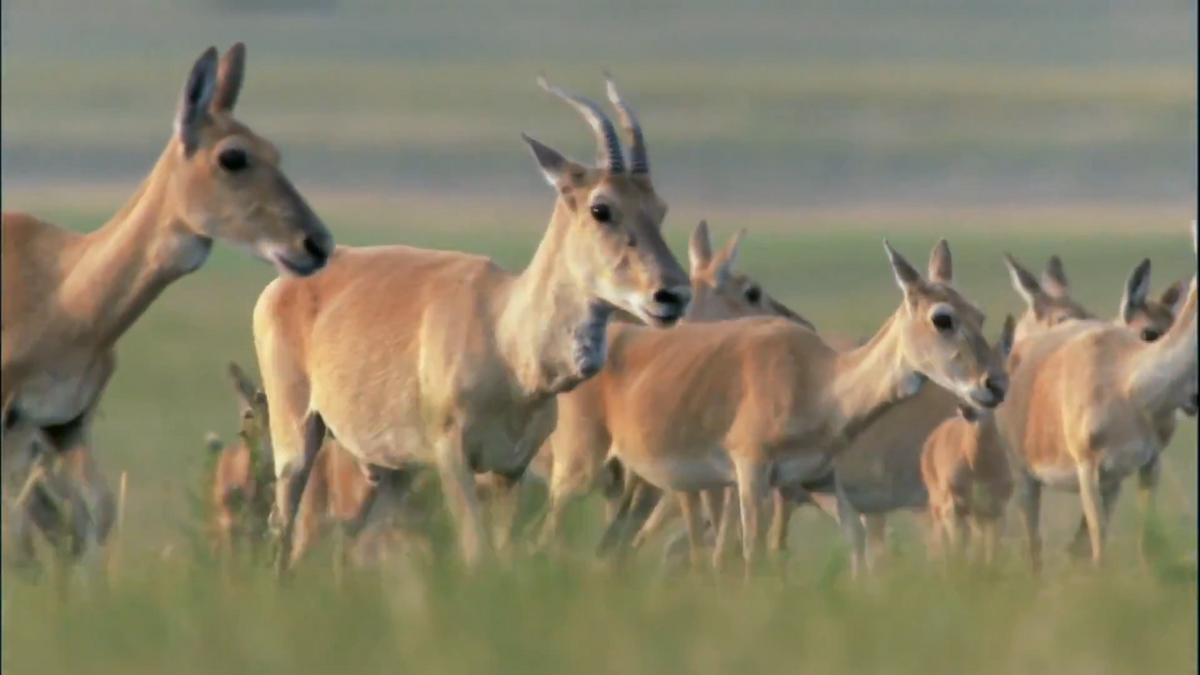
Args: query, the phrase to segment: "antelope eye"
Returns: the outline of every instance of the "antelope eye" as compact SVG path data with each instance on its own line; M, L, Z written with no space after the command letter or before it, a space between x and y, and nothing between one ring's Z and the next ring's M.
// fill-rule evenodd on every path
M954 318L949 312L937 312L931 316L931 321L937 330L941 332L948 332L954 330Z
M590 212L593 218L598 222L603 223L607 223L611 221L612 215L610 208L605 204L595 204L590 207Z
M1153 342L1161 337L1161 333L1155 329L1149 328L1141 330L1141 339L1147 342Z
M745 296L746 300L753 304L757 304L761 299L761 289L756 286L750 286L745 292Z
M243 150L239 148L230 148L221 152L218 158L218 162L223 169L231 173L239 172L247 167L249 163L249 159L247 153Z

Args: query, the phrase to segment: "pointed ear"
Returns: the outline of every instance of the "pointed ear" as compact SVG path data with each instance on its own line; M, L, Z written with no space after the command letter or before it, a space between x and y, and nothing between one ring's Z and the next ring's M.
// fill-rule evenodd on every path
M1012 314L1007 314L998 341L998 350L1002 360L1007 360L1012 351L1016 322Z
M1009 271L1011 280L1014 288L1022 297L1031 309L1045 293L1037 279L1025 268L1016 261L1007 251L1003 256L1005 264Z
M713 263L717 269L717 278L722 283L728 280L736 267L737 259L740 248L740 244L746 233L746 228L742 228L731 237L722 248L721 250L716 253L713 259Z
M932 250L928 267L928 277L930 281L937 283L950 284L953 278L953 270L951 253L947 242L944 238L939 240Z
M245 44L239 41L231 47L221 58L217 74L216 91L210 107L213 111L231 112L236 104L243 82L245 66Z
M689 257L691 273L693 276L705 269L711 264L713 257L711 238L706 220L701 220L693 232L689 242Z
M1045 269L1042 275L1041 284L1044 291L1049 294L1057 297L1061 297L1067 295L1069 291L1069 283L1064 270L1062 262L1058 255L1052 255L1047 262Z
M231 361L228 365L228 372L238 396L245 405L252 405L258 388L254 382L237 363Z
M1132 271L1129 277L1121 300L1119 316L1127 323L1132 321L1137 310L1143 308L1149 295L1151 263L1149 259L1143 259Z
M253 398L253 404L256 409L263 410L267 408L267 400L265 392L260 389L255 392Z
M215 47L209 47L196 60L186 81L178 103L174 127L176 135L180 138L185 154L190 156L198 146L201 127L216 93L217 73L217 51Z
M1172 315L1177 314L1181 306L1186 293L1188 280L1186 279L1180 279L1166 288L1160 296L1159 302L1170 309Z
M892 266L897 283L906 296L920 287L923 281L918 271L900 254L889 243L885 238L884 247Z
M521 137L528 145L546 180L552 187L561 188L564 184L564 179L569 179L572 174L584 172L584 167L572 161L556 150L528 135L522 132Z

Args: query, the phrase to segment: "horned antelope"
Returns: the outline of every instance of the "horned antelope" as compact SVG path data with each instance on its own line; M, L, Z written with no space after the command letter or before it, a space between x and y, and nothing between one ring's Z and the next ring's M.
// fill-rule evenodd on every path
M521 135L557 196L549 227L528 268L515 276L483 256L398 246L335 249L325 273L310 279L279 278L266 287L254 310L254 338L271 412L277 479L275 522L282 539L280 571L284 571L297 502L326 428L363 464L396 469L413 463L436 465L459 532L463 559L472 567L489 547L472 474L492 472L505 480L492 504L504 513L495 522L511 522L517 484L533 455L555 426L555 398L596 374L606 361L605 335L610 314L617 307L656 327L670 327L684 314L690 299L689 281L663 239L660 228L668 206L654 191L641 127L609 79L608 96L629 139L628 165L614 125L595 102L562 91L539 76L540 87L581 112L599 140L599 168L588 168L529 136ZM499 528L499 547L504 548L509 531ZM379 302L386 298L404 298L396 303Z
M232 116L244 75L245 47L238 42L219 61L216 48L207 48L193 64L178 102L173 134L151 172L125 206L106 224L87 234L74 233L25 213L5 212L2 220L3 316L0 370L6 472L16 430L40 430L53 450L89 444L90 432L97 405L114 371L114 345L169 284L202 266L215 239L250 249L288 275L309 276L323 267L334 245L329 231L281 170L278 149ZM82 551L95 549L106 537L110 522L98 515ZM98 514L111 512L111 491L95 492L90 507Z
M937 425L956 414L955 396L939 387L927 387L911 400L896 406L863 432L835 460L836 469L850 503L863 517L871 562L878 560L885 550L886 519L888 512L905 509L925 509L928 495L920 473L920 456L924 441ZM1095 319L1094 315L1071 295L1070 284L1060 257L1052 254L1039 278L1008 254L1004 258L1013 286L1027 304L1014 329L1014 343L1070 320ZM1168 330L1179 307L1180 281L1169 286L1157 301L1149 296L1150 263L1144 260L1131 270L1114 323L1127 327L1145 340L1155 339ZM786 548L786 532L792 506L811 502L836 519L837 514L832 485L828 484L807 490L798 484L784 487L782 498L777 500L771 547Z
M943 420L924 442L920 465L922 478L927 490L931 525L931 539L936 549L940 549L944 534L961 554L967 550L970 533L966 527L968 518L982 540L984 563L993 564L1004 510L1013 492L1013 480L1006 447L997 427L992 412L959 406L960 415ZM1016 320L1009 314L996 345L995 359L1003 368L1012 347Z
M216 547L226 561L248 544L253 551L264 538L271 502L270 482L273 475L271 468L271 442L269 432L269 413L265 394L237 363L230 362L227 369L239 402L239 429L235 442L225 445L214 432L207 437L208 448L215 456L210 496L213 513L213 527Z
M602 370L597 376L559 397L557 425L533 461L549 486L549 501L538 543L539 548L545 548L556 542L563 515L571 504L597 487L603 487L609 502L610 522L615 513L613 501L622 494L620 488L637 477L624 475L618 460L609 457L612 438L607 411L613 403L608 397L623 397L623 392L612 389L606 381L608 370ZM809 328L813 325L771 297L758 282L736 270L737 257L745 229L740 230L719 250L714 253L707 222L702 220L691 235L689 253L692 300L681 322L715 321L748 316L774 316L787 318ZM643 510L657 501L657 491L639 496Z
M679 326L670 332L657 333L634 326L614 326L605 385L618 395L606 396L612 452L628 470L657 487L678 493L692 545L693 564L700 565L699 491L737 486L746 572L753 570L761 535L758 525L762 499L769 488L827 475L831 457L885 409L915 394L927 378L953 391L968 405L993 408L1005 397L1005 374L992 367L990 350L980 334L984 314L951 287L952 269L949 247L943 239L932 251L928 281L887 243L883 242L904 300L871 341L861 348L839 354L814 332L789 320L756 317ZM724 525L718 529L718 552L723 540Z
M1145 467L1160 454L1174 429L1176 409L1195 416L1197 409L1196 277L1192 278L1185 302L1168 331L1154 342L1108 322L1082 321L1068 323L1016 344L1011 359L1013 366L1012 401L997 413L999 425L1012 449L1017 471L1018 504L1024 520L1030 565L1036 571L1041 569L1040 498L1043 487L1079 492L1088 529L1093 565L1103 563L1108 524L1123 478ZM1195 249L1195 221L1191 230Z

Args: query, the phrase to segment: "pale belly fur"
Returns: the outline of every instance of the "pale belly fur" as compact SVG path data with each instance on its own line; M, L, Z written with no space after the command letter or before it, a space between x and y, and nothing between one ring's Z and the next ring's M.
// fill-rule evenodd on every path
M56 361L37 374L25 380L14 402L23 422L39 427L53 426L66 423L76 419L83 414L99 394L104 382L104 367L99 359L79 357L69 357Z

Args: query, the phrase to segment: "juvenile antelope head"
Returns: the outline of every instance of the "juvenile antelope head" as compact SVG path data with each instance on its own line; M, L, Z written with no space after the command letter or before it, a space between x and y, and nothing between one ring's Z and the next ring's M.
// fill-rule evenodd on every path
M222 240L245 248L287 273L305 276L322 269L335 245L326 227L281 169L279 149L233 117L245 72L245 45L237 43L218 61L216 47L208 47L195 62L181 94L174 123L175 135L167 150L171 170L165 173L168 195L175 201L177 216L183 226L205 241Z
M1007 387L1007 376L1002 367L991 358L991 351L981 332L985 317L981 309L968 301L952 287L952 260L947 242L943 239L936 244L930 256L927 280L885 241L884 245L891 261L897 282L904 293L904 301L899 312L892 319L901 321L898 327L900 353L915 371L956 395L963 403L980 408L993 408L1003 402Z
M227 369L239 401L239 428L237 440L226 447L215 434L210 434L206 441L210 451L218 453L213 476L212 497L215 510L215 525L219 543L228 553L244 536L259 537L264 533L272 494L269 488L272 476L268 407L266 396L237 364L231 362Z
M686 316L689 321L714 321L749 316L777 316L789 319L814 331L813 324L770 296L759 283L745 274L737 271L737 261L740 244L747 231L743 227L718 251L714 253L707 221L702 220L693 232L689 245L689 253L692 300Z
M643 133L630 107L623 102L611 78L607 79L608 97L630 142L627 163L615 126L596 103L550 85L543 76L538 78L540 87L574 107L590 125L598 140L597 167L591 168L568 158L554 149L522 133L547 181L559 192L551 234L556 238L557 252L573 282L603 304L624 310L653 326L669 326L681 319L692 295L687 279L662 237L661 228L668 206L654 191Z
M1017 325L1016 340L1021 340L1030 335L1070 320L1089 320L1097 317L1071 297L1069 284L1061 259L1056 255L1050 256L1040 281L1007 252L1004 257L1014 288L1026 302L1027 308ZM1130 273L1120 305L1116 320L1138 333L1145 341L1153 342L1168 330L1181 306L1186 284L1184 279L1166 288L1158 301L1149 297L1151 262L1144 258Z
M1022 265L1008 252L1003 257L1014 288L1027 304L1027 310L1016 324L1014 339L1019 341L1032 334L1070 320L1093 319L1094 315L1070 297L1068 281L1060 258L1056 255L1051 256L1040 280Z

